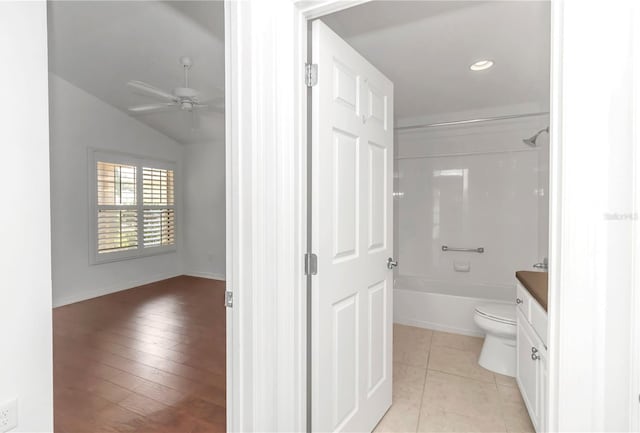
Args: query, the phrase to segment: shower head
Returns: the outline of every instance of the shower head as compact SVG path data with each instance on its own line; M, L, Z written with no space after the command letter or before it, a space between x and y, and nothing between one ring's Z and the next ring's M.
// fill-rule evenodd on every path
M537 132L536 134L529 138L523 139L523 142L527 145L531 147L535 147L537 146L536 142L538 138L541 133L545 132L549 133L549 127L547 127Z

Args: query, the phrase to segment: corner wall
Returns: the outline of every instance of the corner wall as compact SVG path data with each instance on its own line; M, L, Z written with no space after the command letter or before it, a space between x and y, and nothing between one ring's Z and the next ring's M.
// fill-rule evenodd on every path
M0 57L6 61L0 71L0 80L3 84L3 95L8 102L0 106L1 125L0 130L0 142L3 148L3 168L0 172L0 184L4 186L2 210L0 214L0 238L4 242L0 263L2 282L0 286L0 338L2 345L0 352L0 403L18 398L18 421L17 432L53 432L51 288L51 267L49 197L49 153L47 99L47 34L46 1L27 2L0 2Z
M175 141L130 117L56 75L50 73L51 198L53 288L53 305L57 306L99 296L182 274L182 262L183 246L181 240L183 212L181 179L183 147ZM89 206L89 195L88 162L90 148L122 152L173 161L177 164L176 182L178 243L176 252L116 262L91 265L89 261L89 220L91 213Z
M226 233L225 221L226 217L225 186L225 147L224 142L218 141L209 142L186 145L184 149L184 175L183 179L184 201L183 223L184 253L184 273L188 275L224 280L226 269L226 247L225 243Z

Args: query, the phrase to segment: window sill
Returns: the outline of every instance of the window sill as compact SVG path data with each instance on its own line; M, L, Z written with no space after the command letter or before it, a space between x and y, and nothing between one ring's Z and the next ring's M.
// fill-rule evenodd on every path
M168 247L154 247L144 248L140 250L119 252L107 253L93 256L90 261L90 265L95 265L140 259L161 255L175 253L177 252L177 246L170 246Z

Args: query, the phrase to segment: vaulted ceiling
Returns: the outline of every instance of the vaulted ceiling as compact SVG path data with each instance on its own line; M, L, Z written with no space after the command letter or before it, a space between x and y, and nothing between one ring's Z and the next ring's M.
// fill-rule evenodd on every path
M113 106L126 112L130 105L158 102L150 98L132 92L125 84L130 80L141 80L168 91L183 84L183 72L178 58L185 55L192 57L194 64L190 72L190 86L202 92L202 101L224 95L224 24L223 3L219 1L183 1L161 2L133 1L54 1L49 3L49 24L50 70L71 83ZM200 127L194 131L192 116L187 112L176 111L137 115L137 119L181 143L198 142L222 138L224 134L224 116L214 112L201 112Z
M536 1L375 1L320 18L395 83L395 116L399 120L422 118L436 121L482 114L512 114L520 112L548 111L549 99L550 32L550 2ZM473 73L468 66L481 59L491 59L496 63L492 69Z
M395 114L400 123L410 123L416 119L448 120L482 114L512 114L520 112L547 111L549 102L550 3L541 1L412 1L392 0L370 2L321 18L333 29L391 79L395 85ZM140 80L168 90L180 85L183 73L177 59L185 55L193 57L190 84L203 93L205 99L222 95L224 86L224 24L223 3L219 1L185 1L160 2L54 1L49 3L50 69L68 81L124 112L128 106L154 101L146 97L132 93L125 83L130 80ZM202 114L200 130L193 132L190 115L183 112L163 112L135 116L139 120L182 143L221 139L224 133L223 115L209 112ZM487 71L471 72L468 65L480 59L492 59L496 65Z

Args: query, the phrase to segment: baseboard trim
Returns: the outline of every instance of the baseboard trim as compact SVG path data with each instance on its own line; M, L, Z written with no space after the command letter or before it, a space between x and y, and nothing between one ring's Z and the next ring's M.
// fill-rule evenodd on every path
M411 326L417 327L425 329L469 336L478 337L484 337L483 333L475 330L446 326L439 324L431 322L412 319L406 319L394 317L394 323L402 325Z
M221 281L226 281L226 277L224 274L205 272L185 272L184 275L189 276L203 278Z
M84 291L76 294L53 299L53 308L59 307L95 298L134 288L140 286L184 275L179 271L178 273L158 274L144 279L127 281L116 285Z

